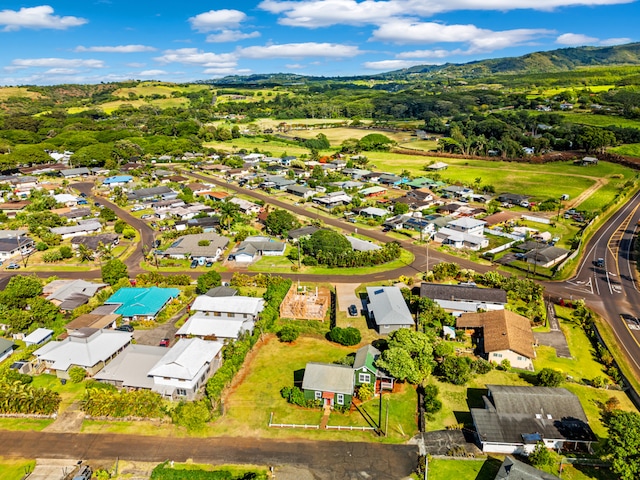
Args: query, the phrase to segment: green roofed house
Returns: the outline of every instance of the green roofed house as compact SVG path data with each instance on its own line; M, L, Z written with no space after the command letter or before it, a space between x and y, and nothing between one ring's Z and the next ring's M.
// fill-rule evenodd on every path
M131 321L150 320L155 320L157 315L169 301L179 296L181 290L174 288L168 288L150 287L148 288L121 288L106 301L105 304L121 304L114 312Z
M302 389L307 400L321 400L323 406L349 406L357 388L364 384L371 384L376 394L383 390L393 390L394 379L376 367L375 362L380 355L380 351L371 345L367 345L356 351L353 367L342 365L311 362L306 364L302 385Z

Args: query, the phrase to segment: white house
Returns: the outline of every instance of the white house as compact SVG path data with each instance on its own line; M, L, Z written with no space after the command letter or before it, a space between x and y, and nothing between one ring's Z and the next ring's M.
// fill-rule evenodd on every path
M374 321L378 328L379 333L384 334L390 333L401 328L413 328L415 324L414 320L401 292L398 287L391 287L375 286L366 288L369 301L367 308L370 318Z
M463 218L458 218L447 223L447 228L452 230L471 235L480 236L484 236L484 228L486 224L483 220L479 220L469 217L461 217Z
M176 333L176 336L184 338L198 337L207 340L221 340L230 339L235 340L244 332L252 332L256 323L251 319L231 317L225 315L217 316L213 316L203 312L195 312Z
M130 343L132 338L132 333L113 330L101 330L86 328L72 332L65 340L57 342L49 342L34 352L38 363L38 367L49 373L54 373L60 378L68 379L70 367L78 366L84 368L90 376L94 375Z
M212 342L203 340L199 338L192 338L188 339L180 339L150 370L148 375L153 378L153 386L152 390L156 391L169 398L176 398L193 399L201 386L205 384L208 378L220 367L222 359L221 351L223 346L223 342Z
M196 298L190 308L191 312L202 312L211 317L216 317L249 320L256 321L260 313L264 308L264 299L260 298L240 296L226 297L210 297L206 295L201 295Z
M44 328L40 327L42 328L38 328L28 335L24 337L23 341L27 347L35 345L39 345L45 343L51 339L53 335L54 331L49 329Z

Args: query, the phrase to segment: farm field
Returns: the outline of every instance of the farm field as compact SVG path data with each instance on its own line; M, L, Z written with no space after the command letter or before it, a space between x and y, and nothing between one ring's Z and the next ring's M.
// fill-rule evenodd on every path
M608 151L621 155L640 158L640 144L628 144L610 148L609 147Z
M575 123L586 125L604 127L613 125L623 127L640 128L640 121L625 118L613 115L603 115L581 112L558 112L568 120Z
M4 101L11 97L24 97L33 99L42 97L39 93L35 92L29 91L27 87L0 87L0 101Z

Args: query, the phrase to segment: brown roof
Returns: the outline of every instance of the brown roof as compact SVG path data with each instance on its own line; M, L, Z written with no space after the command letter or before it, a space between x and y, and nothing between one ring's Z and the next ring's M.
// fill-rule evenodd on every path
M173 182L184 182L188 180L187 178L179 175L171 175L167 177L167 179Z
M75 319L68 323L65 327L68 330L76 330L89 327L101 329L111 324L117 320L121 316L116 314L101 315L91 314L84 314L79 316Z
M193 191L193 192L207 189L208 187L201 183L190 183L186 186Z
M466 313L457 318L456 328L472 328L483 327L484 349L485 353L504 350L511 350L530 359L535 357L533 346L535 342L529 319L508 310L496 310L480 313Z
M20 210L31 204L31 200L27 200L23 201L9 202L0 204L0 210L7 210L11 211Z
M517 219L520 215L516 213L503 211L504 212L499 212L488 216L482 219L487 223L488 227Z

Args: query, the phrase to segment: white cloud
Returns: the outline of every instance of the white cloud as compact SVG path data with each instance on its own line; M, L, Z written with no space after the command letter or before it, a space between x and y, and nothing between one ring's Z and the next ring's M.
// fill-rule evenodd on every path
M210 75L216 76L235 75L243 75L252 73L251 69L246 69L224 68L209 68L205 69L203 73Z
M217 43L234 42L245 39L259 37L260 33L256 31L249 33L244 33L240 31L236 30L228 30L224 29L217 33L210 34L206 37L206 41L210 43Z
M146 64L141 62L129 62L131 63L126 63L125 65L132 68L141 68L146 66Z
M630 3L635 0L488 0L484 1L470 0L367 0L359 2L355 0L304 0L300 1L278 0L263 0L257 7L274 14L280 15L279 24L311 28L325 27L338 24L359 25L371 24L380 25L394 17L428 17L440 13L464 10L485 10L506 11L519 9L552 10L559 7L590 5L608 5Z
M54 10L51 6L45 5L33 7L26 7L19 10L0 10L0 26L4 26L3 31L16 31L22 28L35 29L54 29L63 30L68 28L82 25L88 22L86 19L72 16L61 16L53 15Z
M78 70L66 68L53 68L43 72L46 75L70 75L78 73Z
M169 74L169 73L163 70L157 69L150 69L152 70L147 70L139 72L137 75L142 76L164 76Z
M226 53L224 54L218 54L207 52L194 48L185 48L181 49L163 51L163 55L154 59L159 62L164 64L173 63L181 63L181 64L215 68L231 68L236 66L237 62L237 58L235 54Z
M90 59L75 59L53 58L38 58L34 59L14 59L10 64L15 68L47 68L51 69L64 68L104 68L105 66L104 62L100 60Z
M206 32L239 26L246 18L246 14L238 10L225 9L221 10L211 10L189 18L192 29L201 32Z
M286 68L294 70L303 69L305 68L305 66L301 64L286 64L285 66Z
M117 46L95 46L89 47L79 46L74 49L74 51L79 52L91 52L114 53L134 53L156 51L156 48L150 46L140 45L121 45Z
M549 35L553 31L542 29L519 29L500 31L495 31L479 28L473 24L463 25L448 25L432 22L414 22L395 20L382 25L373 32L372 40L391 42L398 44L448 43L469 43L469 53L488 52L533 41L539 37Z
M381 61L375 61L367 62L363 63L363 66L368 69L385 71L386 70L395 70L399 69L406 68L423 63L419 61L401 60L385 60Z
M558 44L572 46L579 46L593 44L598 42L598 38L592 37L583 34L567 33L561 35L557 37L556 42Z
M600 41L600 44L604 46L619 45L628 43L632 42L632 38L621 37L619 38L612 38L604 39Z
M316 57L345 58L353 57L362 53L356 46L352 46L339 44L309 42L305 43L277 44L262 46L254 46L243 48L236 50L237 54L241 57L257 59L264 58L293 58Z
M435 58L440 59L448 57L454 55L463 55L467 53L462 50L458 49L454 50L438 49L430 49L426 50L418 50L414 51L402 52L396 55L396 58L403 59L430 59Z

